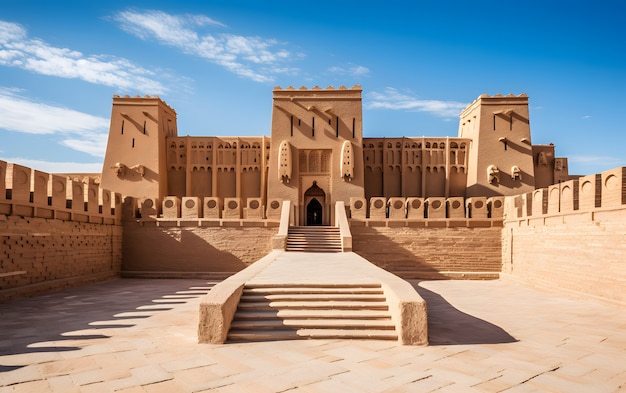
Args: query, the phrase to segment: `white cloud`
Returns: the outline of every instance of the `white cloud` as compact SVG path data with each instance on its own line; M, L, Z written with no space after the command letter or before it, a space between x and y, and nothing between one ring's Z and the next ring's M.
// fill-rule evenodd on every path
M367 100L364 106L368 109L383 109L426 112L439 117L458 117L460 113L468 104L454 101L426 100L419 99L402 93L397 89L393 88L387 88L382 92L372 92L367 95Z
M367 67L354 64L350 64L346 67L334 66L329 68L328 70L333 73L342 75L363 76L368 75L370 71Z
M40 74L72 79L80 79L91 83L116 87L123 91L138 90L145 93L158 94L167 90L162 84L153 79L156 73L135 65L128 60L102 55L86 55L70 49L54 47L41 40L29 38L26 30L18 24L7 22L0 20L0 65L25 69Z
M209 25L214 26L225 27L221 23L202 15L171 15L164 12L152 10L143 12L128 10L116 14L113 18L120 26L124 30L144 40L154 39L162 44L176 48L186 54L200 57L208 60L240 76L259 82L269 82L274 80L274 75L278 73L295 72L295 68L287 72L284 65L292 56L290 52L283 48L278 41L259 37L252 37L230 34L202 34L192 29Z
M102 169L102 163L87 163L65 162L54 162L38 160L27 159L19 157L0 157L4 161L14 163L48 173L100 173Z
M70 148L98 157L103 157L105 151L109 125L109 119L104 118L65 108L31 101L17 95L15 89L0 88L0 128L8 131L32 134L44 135L59 134L66 138L61 143Z

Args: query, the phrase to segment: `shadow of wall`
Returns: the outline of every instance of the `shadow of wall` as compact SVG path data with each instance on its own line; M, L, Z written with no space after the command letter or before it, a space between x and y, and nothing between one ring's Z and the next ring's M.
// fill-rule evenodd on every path
M483 228L432 228L352 226L353 244L353 251L375 264L405 279L420 278L453 278L474 279L497 278L502 266L501 255L501 227Z
M122 272L183 272L232 273L242 270L271 251L271 238L275 233L275 228L249 227L169 227L144 226L135 222L127 223L124 227Z

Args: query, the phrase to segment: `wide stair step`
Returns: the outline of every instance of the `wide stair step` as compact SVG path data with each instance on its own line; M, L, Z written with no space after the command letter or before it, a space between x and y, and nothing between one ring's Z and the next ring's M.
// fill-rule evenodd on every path
M368 339L397 340L398 336L382 289L379 284L317 285L308 284L296 286L273 285L245 286L228 335L228 341L258 341L300 339Z
M286 248L287 251L315 252L343 252L342 241L340 231L338 227L318 226L307 226L303 227L289 227Z

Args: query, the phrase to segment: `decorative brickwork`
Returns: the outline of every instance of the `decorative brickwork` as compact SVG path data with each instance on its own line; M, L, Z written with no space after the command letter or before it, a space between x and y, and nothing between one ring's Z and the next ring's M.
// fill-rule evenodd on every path
M52 175L14 164L0 162L0 183L6 191L0 194L0 301L35 294L114 277L119 274L122 257L121 197L106 190L99 189L97 185L78 182L62 176Z

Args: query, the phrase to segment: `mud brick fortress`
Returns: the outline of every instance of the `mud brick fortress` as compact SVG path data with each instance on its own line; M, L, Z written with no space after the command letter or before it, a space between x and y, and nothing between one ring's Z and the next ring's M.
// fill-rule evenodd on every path
M133 277L226 277L254 263L274 249L352 252L403 278L512 279L626 303L626 166L583 177L568 175L567 159L555 157L554 145L532 145L527 95L481 95L460 113L458 137L363 137L361 88L274 88L270 137L194 137L178 135L176 112L157 96L114 96L108 145L101 175L55 175L0 161L0 301L118 276ZM299 240L308 227L335 228L336 240L319 243Z

